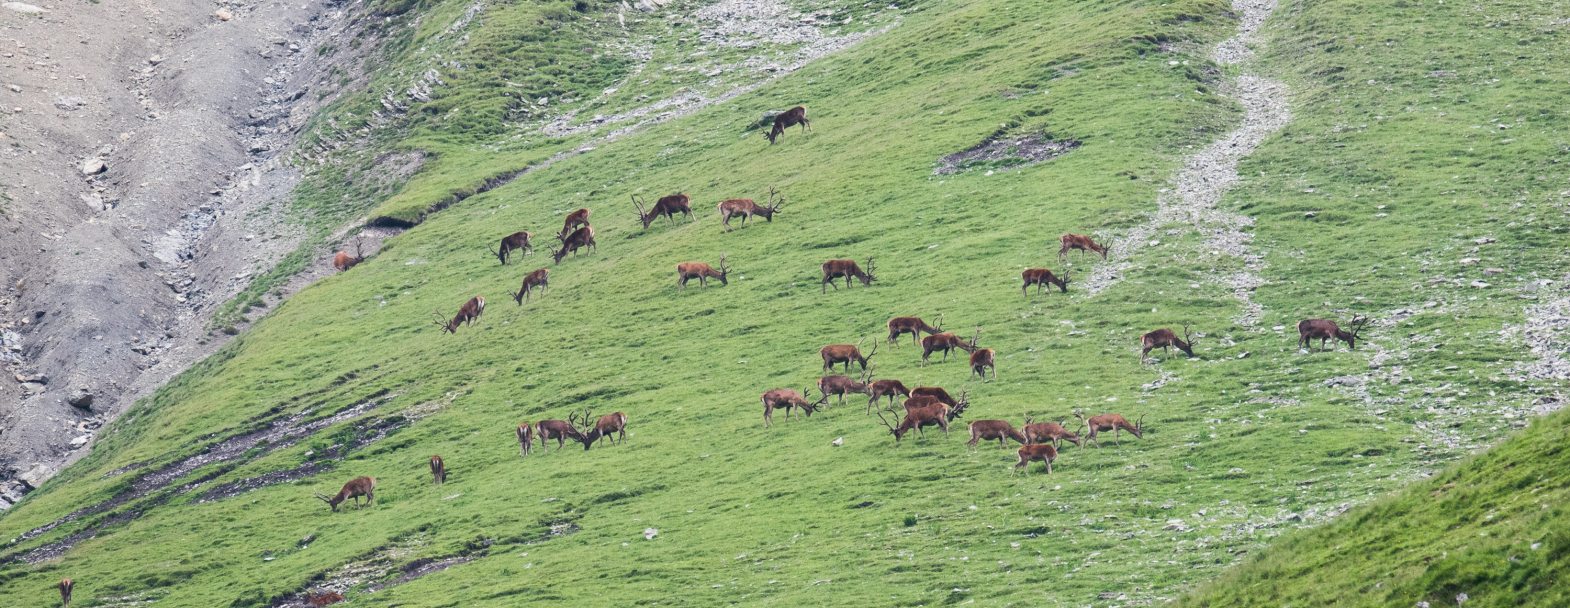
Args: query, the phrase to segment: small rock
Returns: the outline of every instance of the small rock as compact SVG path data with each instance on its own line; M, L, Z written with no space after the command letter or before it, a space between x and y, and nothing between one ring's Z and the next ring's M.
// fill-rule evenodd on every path
M1473 240L1474 243L1479 245L1490 244L1497 241L1492 237L1480 237Z
M47 12L47 10L37 6L21 2L13 2L0 3L0 7L23 14L41 14Z
M659 531L654 528L646 528L644 531L644 536L646 540L652 540L658 535Z
M70 443L73 448L80 448L86 445L90 440L90 436L85 435L74 437Z
M214 12L214 17L221 21L227 22L233 18L232 14L228 9L221 8Z
M152 65L157 65L163 62L164 58L158 54L150 56L147 60L147 62Z
M22 90L20 86L13 84L7 86L8 90L14 93L20 93Z
M1490 284L1486 282L1480 280L1476 280L1472 282L1471 281L1470 286L1474 288L1486 288L1490 286Z
M88 104L85 100L79 97L74 96L58 97L53 102L54 106L65 111L73 111Z
M1182 519L1173 519L1172 520L1168 520L1163 529L1165 530L1172 531L1185 532L1191 529Z
M32 490L42 486L45 481L53 475L53 471L46 465L40 463L17 477Z
M1491 276L1504 273L1504 269L1495 267L1491 267L1483 269L1483 274L1486 276Z
M1308 211L1303 214L1303 217L1308 218L1312 218L1317 217L1317 211Z
M88 176L100 174L107 170L107 165L102 159L96 158L89 158L84 160L81 166L81 173Z
M94 400L94 394L85 389L80 389L67 399L68 404L74 407L85 410L90 410Z
M1480 260L1474 257L1469 257L1467 258L1463 258L1459 260L1459 264L1463 266L1470 266L1478 264Z
M42 393L45 389L45 385L34 382L26 382L21 384L21 387L23 391L29 394L35 394Z
M1239 353L1237 356L1238 359L1243 359L1248 358L1251 354L1250 352L1246 351Z
M839 447L843 445L843 437L839 437L834 440L831 443L832 446Z

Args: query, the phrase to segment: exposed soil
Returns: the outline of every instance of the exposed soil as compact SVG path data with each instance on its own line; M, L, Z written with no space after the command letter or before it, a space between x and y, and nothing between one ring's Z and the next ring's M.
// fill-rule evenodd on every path
M1010 170L1035 164L1066 154L1079 146L1081 142L1074 140L1054 140L1039 134L1031 134L1020 137L992 138L969 149L942 157L933 173L941 175L953 174L979 168L986 168L990 170Z

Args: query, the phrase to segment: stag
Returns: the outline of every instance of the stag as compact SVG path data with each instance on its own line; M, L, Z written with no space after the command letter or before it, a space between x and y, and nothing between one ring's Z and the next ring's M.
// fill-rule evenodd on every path
M531 272L524 277L519 291L514 294L515 302L520 305L529 298L531 293L537 289L541 292L542 298L548 286L548 282L549 272L548 268L542 267Z
M562 229L557 236L558 240L565 239L575 228L583 226L589 226L590 209L585 208L580 208L566 216Z
M887 324L889 330L888 341L891 345L897 344L898 337L906 333L913 335L913 344L919 345L920 333L925 332L932 336L941 333L942 315L940 315L937 326L928 325L921 318L912 316L891 318Z
M1087 422L1089 430L1086 439L1092 442L1099 448L1098 432L1114 431L1115 445L1120 446L1120 431L1128 431L1137 438L1142 438L1143 426L1142 428L1143 414L1136 424L1131 424L1120 414L1103 414L1086 419L1081 412L1076 411L1074 415L1083 422Z
M843 363L846 373L849 373L849 366L853 361L860 365L862 371L867 371L868 362L875 353L879 345L875 342L871 351L863 356L859 348L864 339L855 345L845 344L838 344L826 345L819 350L823 361L825 372L832 371L833 365Z
M1169 346L1177 348L1191 358L1195 356L1192 349L1195 342L1190 333L1189 327L1184 325L1184 339L1179 339L1174 332L1167 328L1160 329L1141 335L1142 350L1140 359L1143 364L1147 360L1149 352L1156 348L1162 348L1164 353L1169 353Z
M1070 250L1079 250L1083 256L1086 251L1098 253L1105 261L1109 247L1096 243L1090 236L1068 233L1061 236L1061 246L1057 256L1061 262Z
M776 203L777 190L771 186L768 201L765 205L758 205L753 199L731 199L723 201L717 205L717 209L722 219L722 223L725 231L731 231L729 221L736 216L741 216L741 223L743 227L752 216L759 216L764 217L766 221L772 222L773 215L779 212L785 201L784 197L780 197Z
M819 390L825 397L835 394L838 398L838 404L843 406L845 395L849 393L866 394L870 391L870 372L864 371L859 381L844 375L833 375L821 377L818 383Z
M1052 474L1052 464L1058 453L1056 448L1049 444L1027 444L1020 447L1018 451L1018 460L1014 467L1014 473L1023 468L1028 476L1028 464L1033 461L1044 461L1048 475Z
M673 222L675 214L680 213L690 220L694 220L690 206L690 197L682 193L676 193L659 198L652 209L646 211L643 200L638 195L632 195L632 199L635 205L644 229L648 228L655 220L662 216Z
M527 422L522 422L516 429L516 434L520 447L522 457L526 457L532 449L534 430L532 425Z
M433 483L437 485L441 485L445 483L446 472L443 459L438 455L433 455L430 459L429 464L433 477Z
M523 250L525 254L532 252L532 233L525 231L520 231L501 238L499 248L490 249L491 253L497 257L504 266L509 261L511 252L515 250Z
M875 380L868 388L869 402L865 413L870 415L872 407L886 396L892 405L896 396L903 396L908 398L911 394L910 390L898 380L894 379Z
M625 440L626 434L625 429L628 418L623 412L615 412L599 417L592 426L588 422L592 416L586 408L581 419L585 428L593 428L581 438L586 451L600 440L609 438L613 444L618 444Z
M1061 447L1062 441L1067 441L1082 448L1082 439L1077 432L1069 432L1061 422L1051 422L1035 423L1031 417L1027 417L1023 432L1027 443L1033 444L1051 441L1055 447ZM1084 425L1082 420L1079 431L1083 431Z
M69 608L74 587L74 581L69 578L64 578L58 583L58 587L64 608Z
M561 248L553 254L554 262L558 265L569 252L575 255L579 249L586 246L593 250L598 250L594 237L594 232L591 226L586 225L574 230L566 239L561 239Z
M973 375L978 375L985 381L987 376L986 372L990 368L992 372L992 377L996 380L995 361L995 350L990 348L977 348L977 343L981 329L978 325L975 335L970 342L972 350L971 349L969 360Z
M1024 435L1014 428L1009 422L1002 420L975 420L968 425L972 436L966 445L971 448L975 448L980 440L998 440L1001 449L1006 447L1008 438L1023 444L1029 443Z
M677 265L679 287L684 290L688 280L695 279L700 280L700 286L706 288L706 278L716 278L724 285L728 285L728 273L730 269L726 262L726 255L721 255L720 260L720 269L716 270L708 264L703 262L684 262Z
M353 479L346 483L334 497L328 497L319 493L315 494L316 497L328 503L332 511L336 512L338 505L352 498L355 502L356 508L360 508L359 498L363 496L366 498L365 506L371 505L374 499L375 478L361 476Z
M975 337L968 343L952 332L945 332L923 337L921 341L924 351L922 357L923 365L927 364L932 353L941 350L944 354L942 361L946 362L947 358L953 350L959 349L969 353L974 353L977 349Z
M455 334L459 326L466 323L470 325L476 323L483 312L485 305L485 299L481 295L476 295L461 306L457 314L449 321L443 321L440 311L432 311L436 318L434 322L446 332Z
M790 109L777 115L773 118L772 127L769 133L765 135L772 146L778 137L789 127L799 125L804 133L811 130L810 123L806 116L806 107L802 105Z
M874 267L873 257L867 260L867 268L864 273L854 260L846 259L832 259L824 262L821 266L823 276L820 288L820 293L826 292L827 286L833 286L837 291L838 287L834 280L844 276L848 290L851 286L851 279L855 278L861 281L864 286L868 286L877 278L873 275Z
M962 411L968 403L967 398L968 393L963 391L958 401L950 395L946 390L941 387L931 386L913 388L910 393L910 398L913 399L919 397L930 397L940 402Z
M1023 271L1022 276L1023 281L1022 290L1025 297L1029 298L1028 288L1034 284L1037 288L1037 295L1041 295L1044 285L1056 285L1062 293L1067 293L1067 287L1071 280L1067 272L1060 278L1054 275L1051 270L1044 268L1031 268Z
M541 451L547 451L549 439L554 439L558 440L558 449L562 448L567 438L582 442L583 434L569 421L553 419L554 420L540 420L535 425L540 441Z
M772 424L772 412L776 409L785 409L786 419L790 418L792 408L801 408L808 418L818 407L827 404L828 395L824 395L814 402L809 402L810 394L810 388L805 388L799 393L792 389L781 389L771 389L764 393L761 398L764 408L764 416L766 429Z
M1300 348L1311 349L1311 339L1321 339L1321 351L1325 350L1327 341L1333 339L1344 341L1348 344L1350 350L1355 350L1355 344L1359 333L1369 322L1368 317L1354 316L1351 323L1352 331L1348 332L1340 329L1338 325L1333 321L1321 319L1309 319L1301 321L1298 325L1300 336L1298 343Z
M355 254L352 256L345 251L340 251L335 254L332 264L334 268L341 272L347 270L360 263L364 260L363 247L363 242L356 239L355 246Z
M935 401L911 407L908 399L903 418L894 408L887 408L888 412L894 415L896 422L892 424L883 416L884 409L877 410L881 422L887 426L898 442L911 430L917 430L920 436L924 438L924 427L936 425L941 428L946 437L948 433L949 422L959 415L950 406Z

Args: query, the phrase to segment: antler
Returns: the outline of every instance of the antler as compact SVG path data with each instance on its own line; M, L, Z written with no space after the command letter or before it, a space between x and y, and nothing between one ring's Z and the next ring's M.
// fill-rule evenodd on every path
M865 272L869 277L874 274L875 262L874 263L875 257L869 256L867 263L867 268Z
M1144 414L1141 414L1136 423L1135 428L1142 430L1142 425Z
M1359 332L1369 323L1371 319L1365 316L1354 315L1352 322L1353 331L1350 333L1355 337L1357 337Z
M1184 331L1184 340L1191 346L1195 345L1195 341L1191 338L1190 333L1190 327L1186 323L1183 327Z
M962 392L957 402L957 404L950 413L949 419L952 420L961 416L964 411L968 406L968 390Z
M635 206L639 212L640 216L647 215L645 208L643 204L639 199L638 195L634 194L635 195L631 195L632 202L634 202Z
M873 345L872 350L867 353L863 358L869 359L875 354L878 349L879 345L879 341L874 341ZM860 342L858 342L858 351L859 347ZM866 338L864 336L863 340Z
M357 237L355 244L356 258L364 258L363 249L363 239Z
M774 203L778 191L775 187L771 186L769 190L768 203L767 201L766 206L775 211L778 211L783 205L785 201L784 197L779 197L779 203Z
M315 497L316 497L330 504L332 499L322 494L318 493L314 493Z
M946 313L940 313L937 322L935 326L937 330L941 332L943 323L944 317Z
M970 342L971 348L974 349L978 347L979 336L981 332L981 326L977 325L975 328L975 333L972 338Z
M903 422L898 411L892 406L878 409L877 414L884 425L888 427L891 432L897 431L898 426ZM887 411L895 417L895 422L891 425L883 415L883 411Z
M727 273L729 269L727 265L726 254L722 254L719 261L720 267L720 272L723 274Z
M448 325L448 321L443 317L442 313L438 310L433 310L433 315L435 318L433 322L438 326L445 329Z

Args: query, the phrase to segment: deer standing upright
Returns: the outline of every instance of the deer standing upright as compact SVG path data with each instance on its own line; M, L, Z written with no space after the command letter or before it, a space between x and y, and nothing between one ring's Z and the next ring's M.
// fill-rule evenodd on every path
M883 379L872 382L868 387L869 402L865 414L871 415L871 408L881 399L887 397L891 405L898 396L910 397L911 392L903 383L896 379Z
M1298 346L1305 349L1311 349L1311 339L1321 339L1321 351L1325 350L1325 346L1328 340L1333 339L1346 342L1351 350L1355 350L1355 345L1359 332L1368 324L1369 318L1355 316L1351 323L1352 331L1348 332L1341 329L1335 322L1322 319L1306 319L1297 324L1300 335Z
M819 406L827 403L827 395L823 395L820 399L814 402L809 402L810 388L804 388L802 392L798 392L792 389L780 389L770 390L762 394L761 400L764 407L765 428L772 425L772 412L776 409L784 409L786 413L786 419L790 418L792 408L801 408L808 418Z
M1162 348L1165 354L1169 346L1177 348L1191 358L1195 356L1192 350L1194 341L1190 334L1189 326L1184 325L1184 339L1179 339L1174 332L1167 328L1160 329L1141 335L1142 350L1140 357L1142 364L1148 359L1148 353L1155 348Z
M1027 417L1023 432L1027 443L1040 443L1044 441L1052 441L1055 447L1061 447L1061 442L1066 441L1072 443L1078 447L1082 447L1082 440L1077 432L1068 432L1061 422L1051 422L1035 423L1032 418ZM1080 430L1084 429L1084 423L1082 419Z
M864 356L859 349L862 340L855 345L845 344L833 344L824 346L820 350L820 355L823 361L825 372L831 371L834 365L843 363L846 373L849 373L849 367L852 362L858 363L862 371L866 371L870 360L878 348L876 341L871 351Z
M564 240L576 228L589 225L589 219L592 212L587 208L581 208L567 215L564 221L562 230L557 235L558 240Z
M859 380L842 375L831 375L821 377L818 383L820 392L826 397L832 395L837 396L839 405L843 405L845 395L850 393L861 394L867 394L870 389L870 371L864 370Z
M754 216L764 217L766 221L771 222L774 215L779 212L785 200L782 196L776 203L777 190L771 187L768 202L764 205L760 205L751 199L730 199L723 201L717 205L717 209L722 219L722 224L726 232L731 231L730 222L733 217L740 216L743 228L749 219Z
M966 445L971 448L975 448L979 441L985 440L989 441L998 440L1000 448L1006 448L1008 439L1012 439L1023 445L1029 443L1024 435L1014 428L1009 422L1002 420L975 420L968 425L972 436Z
M548 441L555 438L558 442L558 449L562 448L567 439L572 439L576 441L582 441L583 435L572 422L556 419L538 421L535 425L540 441L540 448L544 451L548 451Z
M981 329L978 325L975 336L970 341L971 349L969 360L972 375L979 375L985 382L988 368L992 370L992 377L996 380L995 359L995 350L990 348L979 348L977 344Z
M441 456L437 455L433 455L430 459L429 463L433 478L433 483L437 485L441 485L445 483L446 471L444 462Z
M674 223L674 216L678 213L683 214L689 221L694 220L690 206L690 197L682 193L676 193L659 198L652 209L645 210L643 199L636 195L632 195L632 199L635 205L644 229L648 228L655 220L662 216Z
M1081 412L1076 411L1075 416L1088 424L1089 431L1086 439L1093 443L1099 448L1098 434L1107 431L1113 431L1115 435L1115 445L1120 446L1120 431L1128 431L1137 438L1142 438L1143 429L1142 424L1143 416L1141 416L1136 424L1130 424L1123 415L1107 413L1095 416L1086 419Z
M522 457L526 457L532 449L533 437L534 433L533 426L527 422L522 422L516 429L516 436L518 440Z
M688 280L695 279L700 280L700 286L706 288L706 278L717 278L724 285L728 285L728 273L730 269L727 264L725 255L720 256L720 269L716 270L708 264L703 262L685 262L677 264L678 280L679 288L684 290Z
M1071 281L1067 272L1060 278L1054 275L1051 270L1044 268L1031 268L1023 271L1022 276L1023 283L1022 290L1025 297L1029 299L1029 287L1033 285L1037 286L1037 294L1040 295L1045 285L1056 285L1062 293L1067 293L1067 286Z
M918 346L922 331L932 335L941 333L942 318L941 314L936 327L929 325L919 317L911 316L890 318L887 324L889 330L888 341L891 345L896 344L899 337L907 332L913 336L913 344Z
M944 332L923 337L921 341L923 348L922 361L924 365L928 363L932 353L941 350L944 354L942 361L946 362L947 357L953 350L959 349L971 354L977 347L972 343L968 343L952 332Z
M69 608L74 588L74 581L70 578L63 578L58 584L58 588L61 596L62 602L64 608Z
M825 293L828 286L833 286L837 291L838 287L833 281L838 278L844 277L848 289L852 286L851 279L856 278L866 287L877 278L874 275L874 260L870 256L867 261L867 268L864 272L855 261L850 259L832 259L825 262L821 265L822 277L820 288L820 293Z
M1044 462L1048 474L1052 474L1052 464L1058 453L1056 448L1050 444L1027 444L1020 447L1018 451L1018 460L1014 467L1014 472L1024 469L1028 476L1028 464L1033 461L1039 461Z

